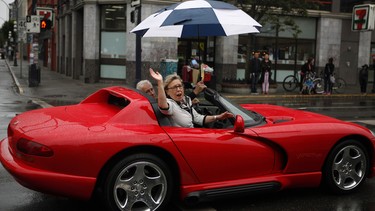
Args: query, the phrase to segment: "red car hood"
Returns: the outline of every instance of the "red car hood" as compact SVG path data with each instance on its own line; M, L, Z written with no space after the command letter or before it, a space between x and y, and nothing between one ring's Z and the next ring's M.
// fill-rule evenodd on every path
M310 122L310 123L314 122L318 123L319 122L336 122L341 121L334 118L306 111L292 109L280 106L264 104L242 104L241 106L248 110L254 111L260 114L266 118L266 119L275 123L286 122L291 121L295 122L298 121L302 121L305 123Z

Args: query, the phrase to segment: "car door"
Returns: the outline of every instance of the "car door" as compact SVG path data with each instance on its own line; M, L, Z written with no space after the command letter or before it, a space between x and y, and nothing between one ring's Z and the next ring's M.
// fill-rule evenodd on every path
M163 127L164 129L171 138L198 178L201 183L205 183L221 181L232 180L255 177L271 173L274 165L274 154L273 149L266 144L253 138L257 135L250 129L246 129L244 133L235 133L233 129L219 129L197 128Z

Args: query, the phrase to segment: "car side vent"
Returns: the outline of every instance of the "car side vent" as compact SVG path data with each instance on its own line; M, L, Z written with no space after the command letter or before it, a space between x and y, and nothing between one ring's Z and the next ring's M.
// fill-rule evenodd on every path
M130 102L129 100L122 97L118 97L113 95L109 95L108 100L108 104L113 105L114 105L121 108L121 109L127 106L127 104L128 106Z
M267 117L267 119L271 121L273 124L277 124L287 122L294 120L294 118L293 117L285 116L274 116L272 117Z

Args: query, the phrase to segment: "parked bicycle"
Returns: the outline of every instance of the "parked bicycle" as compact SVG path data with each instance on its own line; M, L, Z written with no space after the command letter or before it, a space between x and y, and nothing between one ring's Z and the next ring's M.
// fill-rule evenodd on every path
M321 78L315 78L315 75L312 79L311 76L306 78L309 80L305 80L303 83L305 89L304 92L306 94L311 94L315 93L316 94L320 94L324 93L324 80ZM282 84L285 91L289 92L293 92L294 91L300 86L299 79L297 73L295 74L286 76ZM335 78L335 83L334 83L332 88L333 92L338 93L338 94L343 92L343 90L346 86L346 82L343 78L339 77Z
M343 78L339 77L337 77L335 76L334 82L332 86L332 90L333 92L338 94L343 93L343 91L346 86L346 82ZM324 88L324 80L322 80L322 84ZM323 79L323 73L322 71L321 76Z
M343 91L346 86L346 81L343 79L339 77L335 79L335 83L333 85L332 89L334 92L340 94L338 93L343 93Z
M316 73L314 72L311 72L307 73L302 85L301 93L304 94L320 94L324 93L324 86L323 82L324 80L322 78L316 77Z
M284 90L288 92L293 92L298 86L299 88L299 81L297 75L297 71L294 75L290 75L286 76L284 80L283 81L283 86Z

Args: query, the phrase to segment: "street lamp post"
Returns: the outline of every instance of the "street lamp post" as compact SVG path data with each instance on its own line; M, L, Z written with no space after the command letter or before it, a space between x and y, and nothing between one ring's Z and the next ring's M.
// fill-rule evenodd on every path
M12 36L12 31L9 31L8 34L8 51L7 51L8 53L9 61L12 61L13 60L12 53L12 41L13 43Z
M17 61L17 53L18 49L17 42L18 44L17 39L18 35L17 37L18 30L16 29L18 28L17 21L14 21L14 30L15 34L14 41L14 64L12 65L17 66L18 66ZM16 16L18 20L18 13Z

